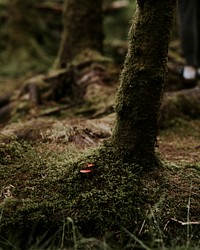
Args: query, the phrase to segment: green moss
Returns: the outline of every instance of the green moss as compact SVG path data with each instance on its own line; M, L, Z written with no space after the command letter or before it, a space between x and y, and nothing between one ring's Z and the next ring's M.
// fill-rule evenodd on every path
M123 164L123 162L118 159L112 149L106 148L102 148L97 152L95 152L93 156L85 159L84 162L78 163L76 172L71 172L67 179L68 192L67 192L72 202L70 206L71 211L76 223L80 224L85 233L91 225L97 234L103 234L114 228L118 227L127 226L127 222L134 221L134 225L140 215L140 197L138 194L138 182L137 173L133 173L133 166ZM91 174L85 175L79 173L79 169L83 167L87 162L91 162L95 164L93 172Z
M84 235L102 235L107 234L111 230L119 230L123 227L134 228L144 213L141 209L146 202L146 198L142 194L143 192L138 174L137 168L133 165L124 164L116 155L112 148L105 146L85 156L80 158L76 162L71 163L62 157L57 156L54 160L52 156L46 158L38 153L27 143L13 140L9 145L3 145L1 152L2 152L0 178L1 176L1 198L0 209L2 212L0 230L3 233L20 228L22 235L29 228L38 224L40 225L40 230L47 230L49 227L58 229L62 224L64 219L71 217ZM87 163L95 163L92 173L88 174L81 174L79 170L86 167Z
M5 137L1 143L0 188L1 192L0 203L0 231L2 236L6 237L17 230L22 241L30 234L35 237L47 231L51 234L57 233L59 240L62 234L63 223L70 217L74 222L81 234L85 236L92 236L113 238L118 242L128 239L124 229L136 234L140 231L143 221L147 221L140 237L148 238L154 228L154 235L160 232L152 220L154 215L159 226L164 227L169 218L174 217L184 220L187 211L186 207L188 197L190 193L190 181L193 179L194 191L192 195L191 220L198 216L198 192L199 166L195 165L180 166L170 165L147 172L141 172L141 168L135 164L125 163L109 142L96 149L90 150L72 160L73 152L65 152L61 154L41 152L26 142L11 138L5 142ZM80 169L86 169L88 163L93 163L92 172L87 174L80 173Z
M61 173L65 167L62 162L66 160L62 156L54 158L54 156L43 156L32 148L30 144L23 142L13 140L10 144L1 145L1 169L0 174L1 180L1 184L0 188L1 192L1 201L0 206L2 211L1 228L10 227L14 229L18 226L23 229L31 225L37 224L42 220L45 228L47 226L47 222L49 219L48 212L53 216L53 211L59 207L58 204L64 199L59 192L59 185L57 181Z

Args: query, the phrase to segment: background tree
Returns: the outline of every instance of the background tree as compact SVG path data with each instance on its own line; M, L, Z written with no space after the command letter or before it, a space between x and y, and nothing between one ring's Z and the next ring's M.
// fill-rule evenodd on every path
M97 51L101 53L103 50L103 34L102 11L102 0L95 0L97 1L89 0L65 0L64 4L63 25L63 32L62 39L60 47L56 64L56 68L65 68L67 64L74 60L76 56L79 56L85 52L87 57L88 50L93 51Z
M101 63L104 58L100 55L103 51L103 34L102 11L102 0L92 1L69 0L64 2L63 18L64 22L63 36L56 65L58 70L54 70L45 75L28 80L25 84L25 86L22 90L23 94L18 96L21 97L25 93L30 92L30 101L37 105L50 101L62 102L63 103L80 102L80 100L85 100L85 94L87 90L87 86L91 85L90 82L101 83L103 78L111 79L107 75L106 68ZM17 37L19 42L14 42L11 44L20 44L22 47L26 40L19 37L27 38L33 43L34 40L29 37L27 31L29 31L28 27L35 26L30 24L29 20L24 13L25 6L34 13L37 9L31 9L33 2L30 2L31 7L28 5L20 5L20 0L11 0L16 6L20 7L20 15L15 22L13 20L11 27L13 32L14 27L20 31ZM25 105L28 112L32 113L29 105ZM73 62L75 67L66 67ZM30 19L33 23L34 20L30 14ZM22 23L26 24L24 30ZM84 64L85 60L90 63ZM12 8L14 11L18 7ZM14 112L14 113L18 113L18 109ZM23 21L27 19L27 22ZM21 39L23 43L20 43Z

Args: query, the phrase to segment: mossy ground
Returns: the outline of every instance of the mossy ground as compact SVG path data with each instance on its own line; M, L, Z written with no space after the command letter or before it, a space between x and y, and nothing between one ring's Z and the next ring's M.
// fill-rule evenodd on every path
M13 234L21 239L33 237L28 243L25 239L22 244L32 244L35 237L48 231L47 236L57 233L56 241L61 242L63 229L68 217L72 219L82 235L87 236L106 237L111 240L125 244L128 238L125 229L146 241L154 234L155 239L160 236L160 231L165 242L173 242L183 243L187 233L186 226L182 225L180 221L185 222L189 221L194 222L199 221L200 209L199 205L200 197L199 187L200 165L199 142L199 121L177 122L171 128L160 133L159 142L159 153L163 163L163 167L143 174L138 167L133 164L124 164L108 143L102 146L102 141L109 138L111 132L110 128L113 123L113 116L106 118L94 120L75 119L70 121L57 121L47 118L40 121L31 121L26 123L11 125L3 130L1 134L0 171L0 188L1 192L0 201L1 212L0 221L1 235L7 237ZM190 226L190 233L194 242L198 242L200 237L198 232L199 224ZM81 174L79 169L86 169L89 162L95 164L90 174ZM178 230L182 236L173 237ZM65 241L69 235L66 233Z
M0 136L0 249L117 249L117 243L122 244L121 249L166 249L165 245L171 245L173 249L194 249L199 249L200 243L199 227L200 215L200 193L199 189L200 163L200 136L199 132L200 120L192 121L174 120L170 122L171 127L161 132L158 141L158 152L163 163L163 167L143 174L135 164L124 164L113 151L112 147L107 144L96 149L101 143L110 137L113 124L113 115L96 120L82 119L69 119L69 109L59 118L38 118L28 122L14 123L1 129ZM19 64L19 58L11 63L7 60L1 71L1 93L20 88L25 78L29 78L33 73L28 73L24 78L20 75L30 69L37 72L43 72L50 64L32 61L22 57ZM87 94L93 98L94 105L100 105L100 114L104 113L106 106L115 104L109 91L109 99L106 98L98 84L96 88L90 87ZM127 49L126 41L124 45L120 44L113 52L118 62L122 62ZM86 167L88 163L94 163L93 172L89 174L82 174L78 171ZM47 34L53 34L53 45L49 48L53 58L57 52L54 31ZM109 37L107 47L115 45L115 41ZM171 89L177 89L177 76L173 81ZM116 39L116 29L111 25L113 33ZM18 76L18 78L11 80L9 75ZM79 116L84 110L75 110ZM112 54L109 48L106 48L108 55ZM123 26L121 34L127 33ZM82 236L97 236L86 239ZM103 97L96 98L96 92ZM114 16L113 20L122 21ZM119 31L120 25L117 25L117 34ZM186 245L186 247L177 247L180 245ZM111 22L110 18L107 22Z

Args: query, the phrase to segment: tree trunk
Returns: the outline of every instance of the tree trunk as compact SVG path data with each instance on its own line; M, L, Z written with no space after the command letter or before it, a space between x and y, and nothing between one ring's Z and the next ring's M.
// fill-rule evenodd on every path
M136 12L131 27L129 34L130 39L130 43L121 78L121 84L118 92L116 106L117 119L112 138L112 144L124 159L126 161L133 161L143 165L146 170L150 166L156 166L158 162L155 152L156 138L158 134L158 123L162 97L163 97L163 91L166 80L167 69L166 64L170 37L174 12L176 5L176 0L138 0Z
M58 68L64 68L69 63L78 55L84 51L91 50L102 52L103 44L102 18L102 0L65 0L64 7L64 14L63 18L64 23L64 27L62 40L56 64L55 66Z

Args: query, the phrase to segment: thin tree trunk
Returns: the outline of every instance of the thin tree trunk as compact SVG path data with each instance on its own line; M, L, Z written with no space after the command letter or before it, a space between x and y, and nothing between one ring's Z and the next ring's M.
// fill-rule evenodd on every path
M103 44L102 18L102 0L65 0L64 7L64 12L63 19L64 27L61 45L58 55L57 62L55 63L55 67L60 68L64 68L67 64L72 62L73 59L87 49L102 52Z
M112 139L113 145L126 161L133 161L142 165L146 168L153 165L157 165L158 161L155 152L156 138L158 134L158 125L159 115L165 82L167 69L166 64L170 37L174 12L176 5L176 0L138 0L136 12L131 27L129 35L130 39L130 43L121 78L121 84L118 92L116 108L117 116L116 125L113 132Z

